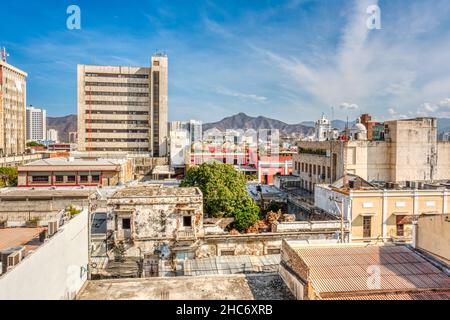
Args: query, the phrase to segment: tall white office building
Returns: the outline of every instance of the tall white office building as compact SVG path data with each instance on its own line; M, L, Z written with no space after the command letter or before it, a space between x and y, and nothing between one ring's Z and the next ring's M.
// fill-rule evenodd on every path
M126 152L130 154L140 154L145 153L157 157L167 157L168 123L168 56L158 53L151 57L150 66L142 67L83 65L78 65L78 151L105 152Z
M46 110L37 108L31 106L26 108L26 136L28 141L46 140L46 132L47 134L46 125Z
M56 142L54 143L59 143L58 135L58 131L54 129L51 129L47 130L47 136L46 140Z

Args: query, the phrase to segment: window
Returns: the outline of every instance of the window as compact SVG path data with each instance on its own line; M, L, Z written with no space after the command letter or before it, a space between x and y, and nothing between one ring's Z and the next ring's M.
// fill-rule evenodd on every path
M192 225L192 220L191 216L184 216L183 219L183 227L191 227Z
M58 175L60 176L55 176L55 183L63 183L64 181L64 176L62 176Z
M396 220L397 234L398 237L403 237L404 235L404 220L405 216L401 215L397 215L399 216L396 216Z
M129 218L123 218L122 221L122 229L131 229L131 219Z
M80 182L83 183L87 183L88 181L88 176L84 175L81 175L80 178Z
M92 182L96 182L95 183L100 181L100 176L98 175L93 175L92 178Z
M48 183L49 179L48 180L48 176L33 176L32 178L32 182L34 183L43 182Z
M226 249L225 250L221 250L220 253L221 256L234 256L235 254L235 250L231 249L230 250Z
M366 238L370 238L371 236L371 217L369 216L364 216L363 219L363 237Z
M76 176L72 175L73 176L67 176L67 182L70 183L75 183L76 181Z

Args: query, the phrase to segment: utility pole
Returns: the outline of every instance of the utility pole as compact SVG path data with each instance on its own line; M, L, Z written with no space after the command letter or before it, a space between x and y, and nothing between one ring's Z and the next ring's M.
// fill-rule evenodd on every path
M333 200L340 214L341 227L340 234L340 239L341 243L343 243L345 242L344 223L344 202L343 200L335 199L330 199Z

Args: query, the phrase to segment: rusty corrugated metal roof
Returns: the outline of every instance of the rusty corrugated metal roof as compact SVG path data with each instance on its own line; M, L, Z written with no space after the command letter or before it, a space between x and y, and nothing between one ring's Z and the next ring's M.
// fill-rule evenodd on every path
M450 289L450 278L444 273L410 249L405 246L347 246L343 245L328 247L316 246L302 247L293 247L309 269L309 280L317 294L324 294L328 296L333 293L349 293L354 292L358 297L364 291L366 295L373 291L399 291L399 298L412 299L422 296L428 297L425 293L421 295L409 293L402 294L403 291L423 289L427 290L438 289ZM380 287L374 289L371 283L371 270L380 270ZM372 295L375 299L381 297L392 300L392 294L380 294ZM441 293L437 294L433 293L433 297L447 296Z

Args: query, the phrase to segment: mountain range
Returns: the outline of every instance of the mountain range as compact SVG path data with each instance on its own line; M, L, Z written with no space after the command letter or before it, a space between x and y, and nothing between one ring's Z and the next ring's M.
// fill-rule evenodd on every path
M77 115L71 114L73 115L69 115L61 117L47 117L47 129L54 129L58 131L59 140L62 142L69 142L69 132L76 132L77 130Z
M289 134L296 133L304 135L311 135L314 131L314 121L306 121L296 124L288 124L284 122L262 116L255 117L249 116L244 113L238 113L238 114L228 117L216 122L203 124L203 131L214 128L221 130L232 129L252 129L256 130L261 129L278 129L283 134ZM77 131L77 115L67 115L69 116L57 117L47 117L47 125L48 129L52 128L57 130L61 141L66 143L69 139L69 132ZM441 133L446 131L450 131L450 118L438 118L438 132ZM332 127L340 129L344 129L348 122L341 120L332 120ZM354 124L351 121L349 125Z

